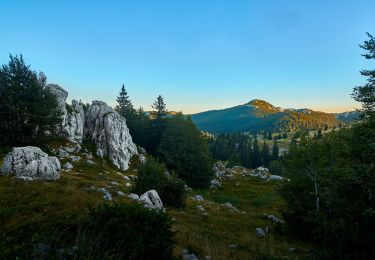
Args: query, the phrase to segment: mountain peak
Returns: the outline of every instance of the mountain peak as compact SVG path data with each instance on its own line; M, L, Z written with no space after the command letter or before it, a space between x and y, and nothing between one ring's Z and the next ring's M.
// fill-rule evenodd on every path
M255 107L263 112L268 113L273 113L281 111L281 109L277 107L274 106L268 102L263 100L258 99L254 99L252 100L245 105L250 105Z

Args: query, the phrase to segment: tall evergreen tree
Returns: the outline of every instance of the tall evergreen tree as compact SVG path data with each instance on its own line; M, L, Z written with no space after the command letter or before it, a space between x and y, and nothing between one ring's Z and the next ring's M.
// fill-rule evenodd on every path
M375 119L375 68L370 70L363 70L359 73L367 78L367 83L364 85L355 87L353 92L353 96L355 100L362 103L363 111L365 116L368 116ZM369 40L365 41L363 45L359 46L367 52L363 56L367 59L375 59L375 38L371 34L367 33Z
M278 160L279 158L279 148L276 140L274 140L272 150L272 160Z
M270 156L269 148L266 142L263 142L262 157L262 162L263 166L268 168L270 164L271 159Z
M262 165L260 151L257 139L257 137L255 137L253 142L252 153L252 164L254 168L256 168Z
M164 98L160 95L159 95L153 104L152 107L153 108L157 111L155 111L155 116L158 121L166 116L168 111L167 110L166 103L165 105Z
M135 110L130 100L124 84L123 84L121 88L120 92L116 100L118 104L116 107L116 110L119 114L127 119L132 116L134 115Z
M0 144L14 145L21 144L29 144L34 142L39 138L43 136L47 133L53 134L57 126L61 121L62 112L55 97L46 86L46 76L42 73L38 74L30 69L30 66L26 65L22 56L19 57L10 55L10 60L7 65L3 65L0 69Z

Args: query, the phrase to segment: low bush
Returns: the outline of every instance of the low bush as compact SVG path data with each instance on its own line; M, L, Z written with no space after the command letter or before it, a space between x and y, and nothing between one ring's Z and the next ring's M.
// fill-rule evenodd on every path
M171 218L164 213L146 209L139 205L131 204L117 204L111 205L105 204L94 208L90 208L85 217L62 223L51 223L48 228L41 228L42 225L34 225L30 223L20 224L12 230L0 229L0 259L27 259L31 258L40 259L136 259L171 259L173 247L175 243L174 234L171 230Z
M164 165L159 163L153 157L149 157L145 164L141 164L138 169L138 178L135 186L133 190L134 193L141 194L149 190L153 189L157 191L162 201L165 205L178 208L180 207L184 207L186 198L185 183L180 179L173 175L171 176L167 171Z

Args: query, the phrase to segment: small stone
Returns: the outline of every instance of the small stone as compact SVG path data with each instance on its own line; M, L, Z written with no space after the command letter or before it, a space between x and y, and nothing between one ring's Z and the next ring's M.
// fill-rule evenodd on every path
M238 244L231 244L230 243L229 248L233 249L238 248Z
M256 236L261 237L265 237L266 235L266 234L263 228L258 227L257 229L256 227Z
M80 156L76 156L72 155L69 157L73 162L77 162L81 160L81 157Z
M88 159L87 158L86 163L91 165L95 163L92 161L93 160Z
M104 200L108 200L108 201L112 200L112 195L108 190L104 188L101 188L97 190L103 193L103 198Z
M117 191L117 195L120 196L125 196L125 193L121 191Z
M133 193L132 193L128 195L129 198L133 200L139 201L140 199L138 195Z
M193 198L193 200L198 201L203 201L204 199L202 195L197 194L197 196L196 194Z
M109 185L114 186L118 186L118 182L114 181L110 181L109 184Z
M66 162L63 166L63 170L64 169L67 171L71 171L69 170L73 169L73 165L69 162Z
M201 205L197 205L196 208L201 211L205 211L204 207Z

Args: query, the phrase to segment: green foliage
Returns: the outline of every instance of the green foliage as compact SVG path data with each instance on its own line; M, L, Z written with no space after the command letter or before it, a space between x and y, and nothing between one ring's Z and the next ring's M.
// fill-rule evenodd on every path
M284 174L291 180L284 183L280 191L285 201L285 207L283 211L283 215L292 231L300 237L313 240L322 247L322 254L327 256L363 258L374 254L371 244L375 243L375 237L369 234L369 230L374 229L375 216L370 213L375 211L375 201L372 195L375 191L374 164L374 147L371 147L371 143L375 143L375 131L364 130L363 126L356 126L354 130L342 130L328 134L319 140L305 140L286 157ZM367 142L360 143L356 131L367 132Z
M0 259L26 259L30 258L43 259L63 259L70 258L101 259L145 259L151 255L159 259L171 259L174 241L170 218L164 213L146 209L139 205L131 204L117 204L111 205L105 204L91 209L82 218L66 216L65 222L56 222L44 228L26 222L15 229L1 229L0 236ZM7 213L2 211L1 216Z
M263 143L262 154L262 164L263 166L268 168L270 164L271 158L269 150L269 148L266 142Z
M187 182L188 185L194 187L201 186L207 187L209 184L213 174L212 168L212 160L209 151L207 142L202 136L199 130L195 126L190 118L185 119L182 115L177 115L172 118L167 120L166 127L162 136L158 151L162 160L170 170L175 171L180 178Z
M361 102L363 107L362 111L365 116L375 117L375 68L370 70L362 70L360 75L367 77L367 83L362 86L355 87L353 92L353 96L356 101ZM363 56L367 59L371 60L375 59L375 39L371 34L367 33L369 40L365 41L363 45L359 46L367 52Z
M274 140L272 150L272 157L271 155L272 160L278 160L279 158L279 150L278 145L276 140Z
M138 169L138 178L135 186L133 192L141 194L149 190L155 189L158 193L162 201L165 205L178 208L185 206L186 195L185 188L185 183L181 180L174 176L170 176L163 164L158 163L153 157L149 157L145 164L141 164Z
M53 134L57 126L61 121L62 112L59 107L56 98L46 87L46 76L42 73L38 74L25 64L22 55L20 57L10 55L10 60L7 65L3 65L0 69L0 133L1 137L0 144L9 144L13 145L22 144L29 144L38 137L44 136L46 132Z

